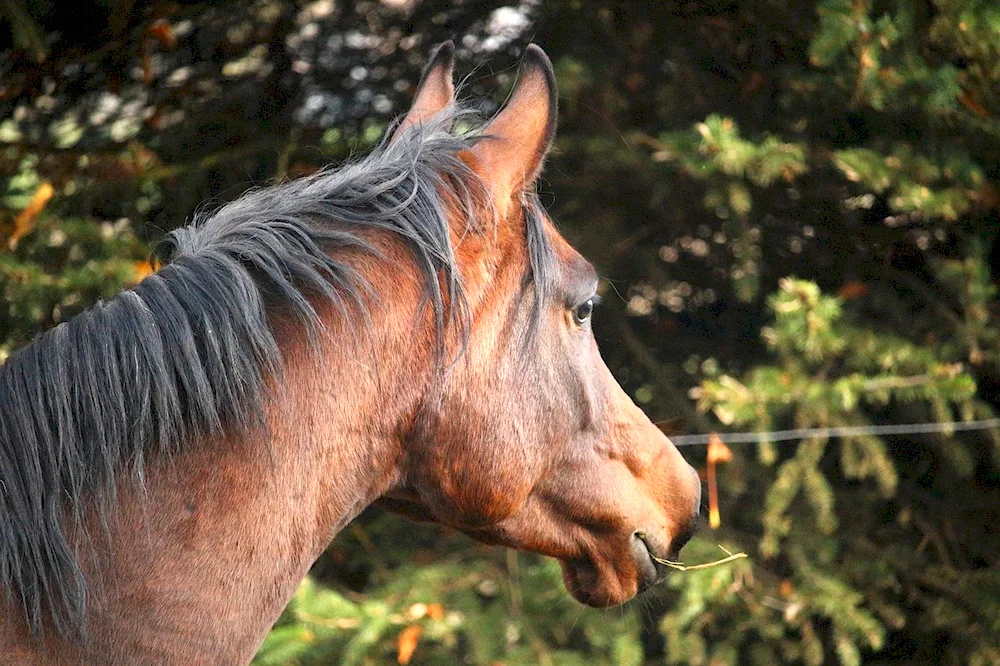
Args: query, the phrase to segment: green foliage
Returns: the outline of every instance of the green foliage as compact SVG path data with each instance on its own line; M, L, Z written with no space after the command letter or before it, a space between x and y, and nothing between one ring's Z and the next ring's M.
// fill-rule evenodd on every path
M896 146L888 156L866 148L854 148L837 151L834 156L834 163L850 181L861 183L866 189L879 194L890 193L889 202L893 209L902 213L916 214L926 219L956 220L973 206L986 180L981 169L967 154L958 152L934 158L915 154L911 146L903 144Z
M752 643L762 656L753 663L768 663L778 658L825 664L831 654L843 665L859 664L864 650L878 650L905 612L896 595L901 582L894 567L903 563L862 557L852 550L876 551L879 541L853 513L855 505L893 499L905 503L897 495L899 474L886 442L872 436L849 437L833 442L824 437L801 441L781 454L777 466L772 453L764 458L765 466L746 470L749 460L742 454L733 474L749 473L769 490L762 496L747 492L732 500L759 525L758 551L769 569L782 570L780 581L761 574L744 584L736 620L745 630L731 633L689 623L675 642L677 663L703 663L703 644L736 656ZM726 374L705 379L697 392L699 409L713 411L722 422L744 429L770 429L778 422L805 428L868 424L887 404L917 403L925 414L951 421L953 412L973 414L977 383L961 364L943 361L949 354L931 346L918 347L901 338L863 328L849 321L841 300L823 294L815 283L787 278L768 302L775 321L762 332L776 364L757 366L740 379ZM944 435L938 446L960 477L971 475L973 454L962 441ZM778 632L766 613L753 613L754 606L781 609L785 621ZM1000 604L994 601L977 608L984 618L1000 618ZM1000 574L981 572L990 585L1000 582ZM676 627L675 610L664 620ZM739 663L734 656L720 663Z
M397 518L380 515L366 526L373 535L410 532L412 546L387 550L371 589L363 595L332 590L306 579L256 657L255 664L354 664L395 662L403 633L419 626L413 664L451 664L457 659L476 664L497 662L564 666L598 663L632 666L643 663L636 620L629 613L583 609L562 591L560 567L553 561L513 552L505 554L480 547L470 548L466 539L429 527L413 527ZM363 545L371 543L366 535L353 530L339 538L333 548L368 557ZM430 560L415 564L411 559Z
M0 360L27 341L36 333L74 316L97 300L111 298L123 287L134 283L148 272L149 249L137 239L128 220L122 219L114 222L44 216L25 237L19 239L14 249L0 254L0 327L4 332L0 345Z
M756 142L742 138L733 119L713 114L695 126L693 131L669 132L661 134L659 148L652 158L657 161L674 161L694 179L709 181L704 200L704 206L724 218L731 218L726 228L736 239L731 248L734 260L733 282L739 297L746 302L757 296L759 286L759 233L748 221L753 205L753 196L747 182L762 189L781 182L792 182L796 176L807 170L804 147L800 144L783 142L773 135L766 135Z
M698 178L704 178L716 174L721 174L731 178L745 179L761 187L766 187L780 180L792 181L796 175L806 170L804 150L801 145L783 142L773 135L766 135L757 143L742 138L733 120L714 114L695 126L695 133L666 133L661 138L669 152L655 156L661 159L675 155L689 173ZM748 214L750 206L737 198L729 201L738 214Z

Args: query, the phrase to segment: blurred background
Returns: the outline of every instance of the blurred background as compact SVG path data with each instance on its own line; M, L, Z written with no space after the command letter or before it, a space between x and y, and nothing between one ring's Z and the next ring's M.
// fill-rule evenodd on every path
M559 136L539 188L555 222L606 278L595 328L603 352L620 381L652 418L673 434L990 419L1000 404L1000 302L997 297L1000 157L1000 5L987 0L860 0L707 2L342 0L288 1L2 0L0 9L0 359L44 329L147 275L150 248L163 233L253 187L295 177L370 149L410 100L428 51L439 41L454 38L464 91L488 112L504 99L525 44L538 42L555 62L561 94ZM682 448L690 462L716 478L718 527L704 529L683 554L690 564L718 558L720 546L749 553L749 559L700 571L676 572L648 595L621 608L593 611L569 599L554 561L474 544L458 534L369 510L335 539L260 650L259 664L1000 664L1000 440L996 429L954 433L947 427L935 435L830 437Z

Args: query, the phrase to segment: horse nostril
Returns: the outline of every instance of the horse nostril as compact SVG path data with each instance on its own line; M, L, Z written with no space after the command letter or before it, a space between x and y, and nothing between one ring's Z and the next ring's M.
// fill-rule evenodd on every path
M671 559L679 560L679 554L682 549L692 538L695 532L695 523L693 520L684 530L680 532L672 539L670 553Z

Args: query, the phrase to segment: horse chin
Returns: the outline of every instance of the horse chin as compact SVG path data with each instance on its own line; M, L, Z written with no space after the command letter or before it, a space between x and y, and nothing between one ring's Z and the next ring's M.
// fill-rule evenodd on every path
M655 563L645 538L632 537L629 555L615 564L598 565L588 559L568 560L560 560L563 572L564 585L574 598L583 604L595 607L607 607L621 604L646 591L669 572Z
M569 593L579 602L592 607L602 608L619 605L628 601L633 598L638 590L638 583L631 585L622 585L614 571L602 572L597 566L590 562L577 560L561 560L564 584Z

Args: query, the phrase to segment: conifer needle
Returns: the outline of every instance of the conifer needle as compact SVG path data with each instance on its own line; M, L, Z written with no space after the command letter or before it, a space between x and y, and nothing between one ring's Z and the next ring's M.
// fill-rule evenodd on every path
M746 552L732 553L720 545L720 547L728 556L715 561L692 565L685 565L681 562L677 562L660 558L650 554L651 558L658 563L676 570L683 571L689 571L700 570L710 568L748 557Z

